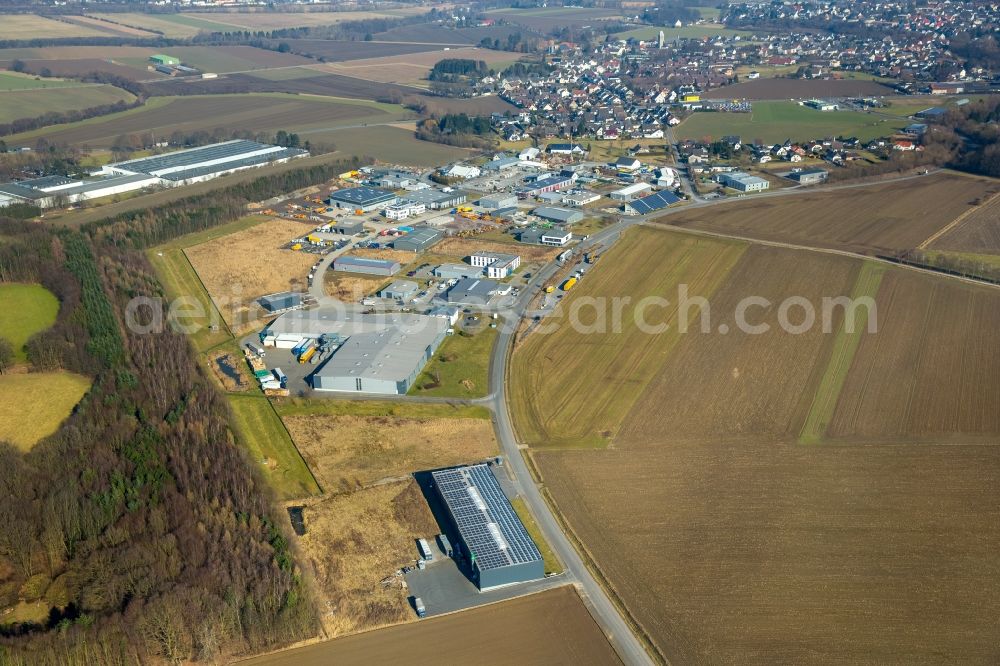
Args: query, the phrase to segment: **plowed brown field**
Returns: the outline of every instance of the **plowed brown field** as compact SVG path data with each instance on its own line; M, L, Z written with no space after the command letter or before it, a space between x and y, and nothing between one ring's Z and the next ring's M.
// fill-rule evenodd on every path
M985 436L995 443L1000 439L1000 290L971 287L916 274L893 271L886 274L879 295L879 333L863 337L830 426L831 436L895 439L900 437L935 440L966 435Z
M621 664L619 659L573 588L568 585L540 593L416 623L358 635L253 659L246 662L250 666L276 666L292 663L302 666L324 666L331 664Z
M786 242L815 247L836 248L868 253L891 252L912 249L967 210L977 201L1000 187L995 180L945 173L910 180L863 187L815 192L791 197L767 197L749 201L744 200L707 208L684 210L661 219L668 224L733 234L761 240Z
M957 226L942 236L930 245L931 249L940 250L987 254L1000 254L1000 198L995 198L971 214Z
M511 401L519 434L528 444L554 502L604 578L667 661L687 663L995 663L1000 657L1000 498L995 489L1000 457L1000 291L888 267L875 287L877 333L862 332L857 348L843 343L832 361L840 320L827 335L816 330L793 336L776 328L773 308L753 308L751 322L772 324L767 334L719 333L718 324L731 324L736 302L746 296L762 296L775 303L796 294L815 304L820 297L846 295L857 289L862 262L818 253L750 245L711 296L711 333L688 332L641 383L651 359L637 370L627 360L644 354L642 344L608 335L529 338L513 355ZM698 257L681 258L661 247L658 264L624 273L622 263L642 255L627 235L564 301L591 295L597 284L615 279L619 294L644 295L652 272L664 276ZM594 413L613 423L606 404L630 402L609 448L547 447L554 439L536 434L539 423L571 433L592 426ZM836 405L834 416L810 444L799 443L800 430L820 390ZM803 196L774 205L773 216L795 221ZM540 422L518 406L521 394L554 414ZM585 376L611 358L631 375ZM555 382L567 369L549 367L557 361L570 365L578 383ZM845 367L845 381L819 381L839 373ZM873 216L886 214L869 199ZM943 204L949 216L962 206ZM967 179L946 179L959 188ZM892 196L881 207L900 205Z

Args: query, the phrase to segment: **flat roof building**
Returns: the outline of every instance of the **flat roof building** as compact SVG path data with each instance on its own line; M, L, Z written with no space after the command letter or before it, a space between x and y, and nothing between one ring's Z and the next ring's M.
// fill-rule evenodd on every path
M180 64L180 60L176 57L162 54L157 54L149 57L149 61L157 65L170 66L176 66Z
M392 299L406 302L414 297L417 293L419 289L419 285L413 281L407 280L396 280L380 291L381 298Z
M281 162L308 155L307 151L266 144L247 140L234 140L105 165L99 173L106 175L146 174L179 184L199 182L237 171L273 163Z
M498 172L518 166L521 161L516 157L501 157L501 158L488 161L482 166L483 171Z
M329 204L337 207L358 210L369 212L397 203L397 198L394 192L366 186L359 187L347 188L331 192L329 200Z
M463 278L448 290L446 297L448 302L454 304L463 304L484 306L488 305L496 294L500 286L497 282L488 279L474 278Z
M503 279L509 276L520 266L521 260L519 255L481 251L475 253L470 256L470 262L474 267L478 267L485 270L487 277L491 279Z
M538 548L521 522L489 466L486 463L432 472L433 482L459 538L457 545L470 567L473 580L481 591L508 585L540 579L545 575L543 559Z
M652 186L648 183L642 182L638 182L630 185L610 193L609 197L614 200L621 201L629 201L652 190Z
M478 268L464 264L450 263L446 264L441 264L432 270L432 274L436 277L443 279L459 279L480 276L483 272L482 268Z
M770 186L770 182L763 178L743 172L733 172L729 173L721 173L716 176L719 183L727 187L744 192L753 192L767 190Z
M428 209L435 210L439 210L456 206L466 202L468 196L466 192L455 190L449 192L445 192L441 190L429 188L408 193L402 198L408 201L422 204Z
M786 177L803 185L809 185L821 183L826 181L829 174L826 169L818 168L811 168L794 171L784 174Z
M330 226L330 230L332 233L344 235L356 235L365 231L363 222L358 220L348 220L339 222Z
M517 203L517 199L516 195L502 193L498 194L486 195L480 198L479 202L479 206L485 209L490 210L502 209L509 207L516 207Z
M580 211L556 207L543 206L534 209L532 213L537 216L550 221L562 224L572 224L580 221L584 219L584 214Z
M416 252L424 251L428 249L441 239L443 235L439 230L426 227L418 227L405 235L397 238L393 242L393 249Z
M394 261L355 256L346 255L335 258L332 266L334 270L339 271L360 273L377 275L390 276L400 271L401 267L399 263Z
M539 244L551 246L565 246L572 238L572 233L564 227L555 226L550 229L543 229L536 227L527 228L520 232L518 239L521 242L531 244Z
M267 312L277 312L302 305L302 298L301 294L292 292L282 292L264 296L257 300Z
M571 187L575 181L571 175L553 175L540 178L525 186L517 190L517 195L519 199L523 199L537 196L544 192L550 192Z

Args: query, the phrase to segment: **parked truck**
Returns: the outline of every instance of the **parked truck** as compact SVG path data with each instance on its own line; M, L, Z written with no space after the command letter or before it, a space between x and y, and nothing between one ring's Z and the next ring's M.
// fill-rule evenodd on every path
M312 359L316 352L316 346L310 346L299 356L298 361L300 364L304 364L308 362Z
M420 537L417 541L419 551L422 558L427 561L433 561L434 558L432 549L426 539Z
M556 288L552 285L547 285L545 288L545 293L549 294L554 292Z
M446 534L442 533L438 535L438 541L442 551L449 558L453 557L453 550L449 540Z
M274 368L273 373L274 377L278 380L282 388L286 387L287 381L287 377L283 371L279 368Z
M564 292L568 291L574 287L578 280L576 277L571 277L563 283L562 288Z
M418 597L414 597L414 607L418 616L418 617L422 618L426 617L426 608L422 599Z

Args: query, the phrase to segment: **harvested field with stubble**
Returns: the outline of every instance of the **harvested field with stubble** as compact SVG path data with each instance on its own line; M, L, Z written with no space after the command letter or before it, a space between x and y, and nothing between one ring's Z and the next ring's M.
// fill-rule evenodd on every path
M92 27L32 14L5 14L0 25L0 40L19 40L88 37L107 37L107 32Z
M255 313L257 308L253 301L262 295L282 291L304 289L306 277L316 259L315 255L282 249L290 240L309 231L310 227L294 221L272 218L253 227L201 244L186 248L184 252L225 319L231 326L244 321ZM243 330L237 325L234 330Z
M314 39L298 39L287 42L294 53L324 60L328 62L355 60L365 58L378 58L420 53L432 51L440 51L444 48L435 44L403 43L364 41L345 41Z
M760 240L784 242L807 246L842 249L863 253L894 253L914 248L1000 187L994 180L947 172L903 181L797 195L791 198L767 197L749 201L743 200L705 209L682 210L660 219L665 224L736 235Z
M909 272L891 271L885 278L877 298L879 334L863 337L843 389L828 434L835 438L895 440L899 438L934 442L959 438L983 438L992 445L1000 442L1000 289L981 288Z
M533 446L601 447L612 443L623 419L668 358L678 341L677 303L679 285L687 285L690 295L710 298L742 255L743 244L697 238L646 228L630 230L602 259L603 270L592 270L560 307L564 315L558 319L542 322L553 331L536 330L516 346L510 369L514 384L509 400L520 439ZM574 302L596 299L607 320L602 333L593 306L575 310ZM669 305L661 304L636 314L636 303L647 297L667 298ZM667 324L670 330L658 335L642 329L637 322L644 319L648 326ZM591 332L573 324L575 311L579 324L594 327ZM614 305L621 296L631 298L617 309ZM621 310L620 323L616 331L614 310Z
M876 81L845 79L838 80L767 78L761 78L709 90L702 94L703 99L736 99L759 100L802 99L835 97L868 96L883 96L894 94L893 89Z
M711 333L683 335L645 383L637 375L582 382L576 387L533 379L535 364L569 359L584 369L603 361L613 335L529 338L512 360L512 408L519 432L530 445L548 493L600 572L663 657L673 663L992 663L998 658L996 617L1000 604L1000 502L994 489L1000 458L1000 290L840 256L750 244L711 297ZM603 405L609 394L626 393L632 402L610 447L599 449L553 447L525 436L534 426L517 406L523 392L543 406L571 394L570 423L573 405ZM777 304L789 296L804 296L821 314L821 296L875 296L877 329L846 333L842 308L824 335L821 320L808 332L794 335L775 326ZM718 333L744 296L765 296L773 305L748 310L748 322L772 324L766 334ZM608 255L567 298L570 303L622 268ZM622 291L639 296L648 277L639 269L617 277ZM661 264L648 272L664 274L683 261L660 249Z
M325 666L329 664L425 664L440 663L446 651L448 663L573 664L621 664L619 659L573 587L568 585L531 595L389 629L312 645L289 652L278 653L249 660L247 666L283 666L291 661L300 666Z
M995 254L1000 255L1000 196L986 203L977 210L971 213L955 227L930 244L930 248L936 250L953 251L977 254Z
M309 414L305 415L286 415L283 420L321 486L329 493L349 492L385 480L406 477L415 471L478 462L496 455L497 449L491 421L487 418L419 418L382 416Z
M307 533L296 541L313 573L316 591L323 610L320 617L327 635L333 637L418 619L407 604L407 591L399 586L400 579L396 579L394 585L384 586L379 582L403 566L414 564L417 553L414 540L417 536L436 534L439 528L416 481L412 478L367 488L353 493L333 495L305 503L304 515Z

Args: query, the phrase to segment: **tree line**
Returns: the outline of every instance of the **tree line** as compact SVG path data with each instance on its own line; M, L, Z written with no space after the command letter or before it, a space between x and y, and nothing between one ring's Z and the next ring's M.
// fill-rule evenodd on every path
M55 293L61 304L55 326L29 340L28 355L33 370L65 369L92 377L93 386L64 426L25 454L0 441L0 609L20 601L41 602L51 609L44 621L4 626L0 633L0 664L123 664L223 660L312 636L318 630L315 604L303 582L270 490L230 429L228 407L200 368L186 339L168 328L139 332L124 325L126 307L134 297L163 297L163 289L140 249L244 215L247 203L320 182L359 163L347 161L274 174L159 207L91 224L79 231L50 228L11 219L0 220L0 282L39 282ZM153 299L138 311L139 324L165 318L164 305Z

